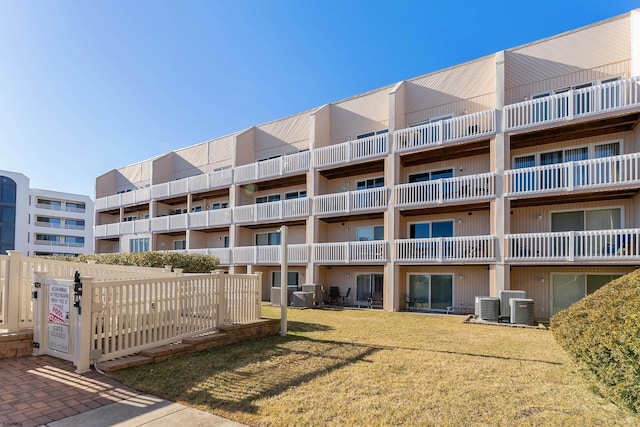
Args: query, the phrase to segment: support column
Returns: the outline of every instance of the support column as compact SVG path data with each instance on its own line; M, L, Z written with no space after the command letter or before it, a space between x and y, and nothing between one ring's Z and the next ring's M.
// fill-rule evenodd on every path
M388 243L388 261L384 267L384 288L383 310L388 311L399 311L404 284L397 271L398 267L396 263L394 240L399 236L399 215L395 208L394 187L401 182L399 161L394 149L393 133L397 129L401 129L406 126L405 109L405 81L399 83L389 92L389 117L388 154L384 162L385 172L385 184L390 190L387 209L384 214L385 225L384 230L385 239Z
M510 266L506 261L506 235L510 233L510 200L504 196L504 171L510 167L510 146L509 135L504 132L502 111L505 103L505 51L496 53L496 135L490 143L490 168L496 175L496 198L490 204L491 234L497 236L496 263L489 265L489 272L490 296L498 296L500 290L510 289Z

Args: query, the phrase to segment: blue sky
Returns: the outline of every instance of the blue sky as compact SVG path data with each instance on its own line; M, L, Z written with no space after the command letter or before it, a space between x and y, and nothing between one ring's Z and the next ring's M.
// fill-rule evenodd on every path
M640 7L640 0L580 1L446 1L272 0L146 1L0 0L0 169L23 173L30 178L31 187L94 196L94 178L108 171L178 149L472 59L612 17Z

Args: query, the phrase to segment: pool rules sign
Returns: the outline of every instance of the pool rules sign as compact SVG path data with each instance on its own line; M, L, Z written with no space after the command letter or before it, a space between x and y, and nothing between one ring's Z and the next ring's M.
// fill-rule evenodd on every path
M69 319L70 297L70 292L71 288L67 286L51 285L49 292L49 301L48 338L48 345L49 349L66 353L70 353Z

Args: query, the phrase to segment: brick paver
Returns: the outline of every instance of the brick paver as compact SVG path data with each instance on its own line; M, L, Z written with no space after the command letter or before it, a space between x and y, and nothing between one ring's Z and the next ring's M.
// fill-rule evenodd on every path
M56 420L142 394L119 383L111 378L94 371L83 374L76 374L72 363L48 356L26 357L0 361L0 425L19 425L23 427L33 427L51 422Z

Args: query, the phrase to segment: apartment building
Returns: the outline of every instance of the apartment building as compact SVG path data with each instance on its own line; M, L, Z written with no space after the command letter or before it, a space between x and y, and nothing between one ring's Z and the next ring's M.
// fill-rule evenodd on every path
M397 310L451 311L472 309L475 296L495 296L503 289L524 290L535 302L535 317L545 319L616 277L636 269L640 261L640 14L640 10L401 82L104 173L96 179L96 208L95 247L98 253L152 250L177 250L217 255L222 265L235 272L263 272L263 295L268 299L270 286L280 284L279 227L288 225L289 285L316 284L324 288L337 287L350 305Z
M19 250L24 255L52 255L75 256L79 254L93 253L93 244L94 204L89 196L30 188L29 178L20 173L0 170L0 254L4 254L9 250Z

